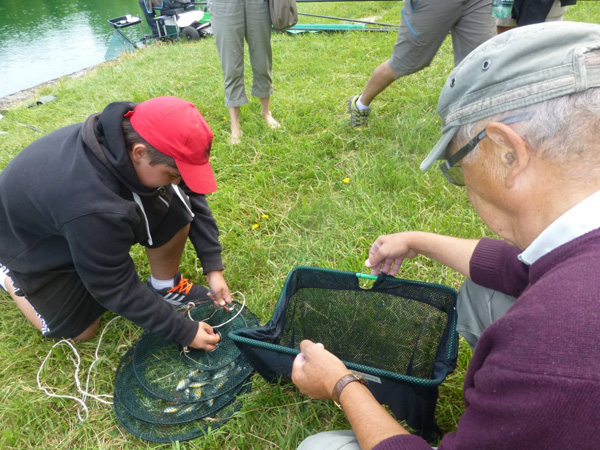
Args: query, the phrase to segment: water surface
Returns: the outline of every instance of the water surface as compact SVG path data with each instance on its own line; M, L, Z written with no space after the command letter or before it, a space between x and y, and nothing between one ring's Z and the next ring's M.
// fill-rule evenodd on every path
M0 0L0 98L62 76L67 75L103 62L113 30L107 20L128 14L142 16L137 0Z

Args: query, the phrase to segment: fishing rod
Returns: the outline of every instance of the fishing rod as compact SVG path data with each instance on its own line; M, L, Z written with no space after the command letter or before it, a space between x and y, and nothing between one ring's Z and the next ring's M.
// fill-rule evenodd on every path
M380 25L382 26L398 28L400 26L386 23L375 22L356 19L352 19L344 18L329 16L319 15L306 13L302 13L298 12L298 15L330 19L346 21L353 22L369 24L374 25Z
M317 24L298 24L290 28L282 31L293 34L297 34L305 32L332 31L351 31L374 32L385 32L396 31L396 29L382 28L348 28L353 25L347 24L345 28L344 25L337 25L329 24L331 25Z

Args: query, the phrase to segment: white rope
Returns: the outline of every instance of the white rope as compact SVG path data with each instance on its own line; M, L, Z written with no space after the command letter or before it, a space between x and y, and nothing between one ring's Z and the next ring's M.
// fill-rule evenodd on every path
M103 394L95 395L88 392L89 384L91 373L95 365L100 359L98 355L99 350L104 334L111 323L121 316L116 316L106 324L100 336L95 352L95 358L89 369L84 389L82 389L79 377L81 359L78 352L73 344L70 340L64 339L54 344L44 359L37 373L36 377L38 388L50 397L71 399L80 404L80 406L77 412L77 416L80 421L86 420L89 416L89 410L86 404L86 399L89 397L105 404L112 404L112 394ZM81 398L69 395L55 394L42 385L40 378L43 369L47 361L53 352L54 348L65 343L71 348L76 358L74 362L75 368L74 377L78 392L81 394ZM81 412L82 408L85 412L85 416L82 417ZM110 398L110 401L103 398Z

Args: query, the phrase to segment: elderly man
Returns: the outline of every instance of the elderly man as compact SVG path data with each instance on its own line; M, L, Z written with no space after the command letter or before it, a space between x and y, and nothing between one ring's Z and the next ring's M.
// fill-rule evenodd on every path
M379 237L370 250L368 264L376 274L380 271L396 274L403 259L423 254L459 271L477 284L518 298L514 304L482 332L464 382L465 411L456 431L443 437L439 449L596 449L600 441L600 351L597 341L600 318L600 148L600 25L566 22L526 26L501 34L476 49L450 75L441 94L438 110L444 122L443 135L421 166L424 171L441 158L441 171L454 184L463 185L476 211L491 229L505 240L468 240L414 231ZM300 390L313 398L338 398L354 432L327 432L310 437L301 444L300 449L429 449L429 445L418 436L411 435L379 405L364 385L356 382L342 362L320 345L304 340L291 375ZM470 298L474 304L482 299Z

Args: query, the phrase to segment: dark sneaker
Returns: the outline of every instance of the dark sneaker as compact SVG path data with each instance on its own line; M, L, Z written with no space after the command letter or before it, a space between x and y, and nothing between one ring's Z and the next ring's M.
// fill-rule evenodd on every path
M357 128L366 126L368 117L371 111L370 108L362 110L357 107L356 103L358 99L359 99L360 95L356 95L349 98L349 106L350 118L351 126Z
M147 281L148 286L153 290L162 296L165 301L173 305L178 309L183 309L190 303L209 299L208 294L209 290L204 286L196 284L187 279L182 277L181 273L177 273L175 280L175 286L169 289L167 288L161 290L157 290L153 288L149 279Z

